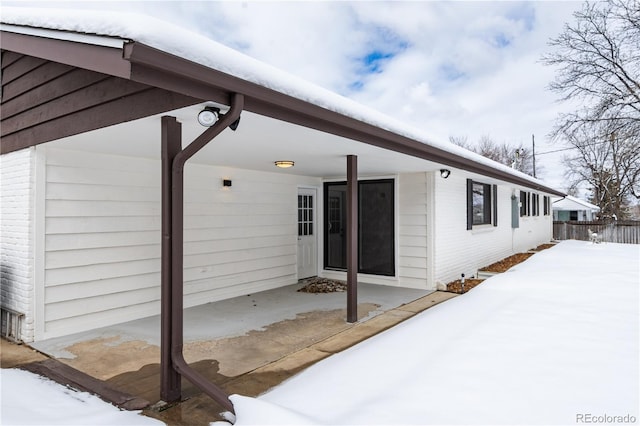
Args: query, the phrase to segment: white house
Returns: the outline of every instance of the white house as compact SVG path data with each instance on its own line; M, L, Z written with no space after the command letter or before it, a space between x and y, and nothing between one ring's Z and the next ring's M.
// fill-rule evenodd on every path
M349 235L357 235L357 281L377 284L434 290L464 274L472 277L480 267L552 239L551 197L565 195L538 180L445 142L438 142L383 115L258 62L187 30L141 16L2 8L2 90L1 223L2 309L23 314L19 338L31 342L157 314L160 310L164 219L162 146L179 129L185 147L206 129L196 121L203 108L217 107L221 116L242 102L241 119L236 131L224 130L191 159L184 170L184 252L182 258L185 307L287 285L308 276L347 278ZM349 210L347 204L356 164L358 226L347 227ZM292 168L278 168L276 161L294 161Z
M597 206L588 202L572 196L568 195L566 197L553 202L552 211L553 209L553 221L591 221L596 220L600 208Z

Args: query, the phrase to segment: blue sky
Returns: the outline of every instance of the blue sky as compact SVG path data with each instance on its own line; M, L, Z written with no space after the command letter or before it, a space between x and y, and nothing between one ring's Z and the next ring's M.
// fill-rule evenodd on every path
M532 135L536 136L536 150L542 152L558 149L547 138L557 113L570 107L559 103L547 87L555 71L540 64L540 56L548 50L548 40L560 33L565 22L572 21L572 12L580 7L580 2L561 1L513 2L360 1L356 2L336 1L277 2L253 1L169 1L15 2L3 1L3 4L44 7L60 7L122 10L145 13L192 29L233 48L341 94L424 130L435 139L446 140L451 136L466 136L472 143L487 135L499 142L530 144ZM552 185L564 190L560 154L540 155L536 162L544 167L542 178Z

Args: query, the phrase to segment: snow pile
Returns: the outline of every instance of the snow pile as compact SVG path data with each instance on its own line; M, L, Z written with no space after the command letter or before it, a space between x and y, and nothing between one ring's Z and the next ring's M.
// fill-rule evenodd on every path
M0 369L1 399L0 424L5 425L164 425L164 423L131 411L122 411L95 396L85 392L79 392L29 372L15 369Z
M381 334L315 365L257 399L233 395L232 399L237 413L236 425L268 424L577 424L589 418L625 418L632 422L639 419L639 314L640 246L567 241L540 253L505 273L491 278L467 294L437 306Z
M165 21L141 14L106 11L39 8L3 7L1 21L5 24L112 37L139 42L158 49L273 90L389 131L441 149L478 163L484 164L507 173L527 180L537 185L544 182L448 142L435 141L425 132L407 125L380 112L323 88L229 48L202 35Z

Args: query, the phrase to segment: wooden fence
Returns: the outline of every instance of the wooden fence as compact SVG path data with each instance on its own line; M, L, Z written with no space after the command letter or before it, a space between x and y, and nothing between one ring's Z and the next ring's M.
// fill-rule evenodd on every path
M599 238L603 242L612 242L619 243L640 244L640 221L567 221L569 222L554 221L553 226L553 235L555 240L564 240L571 239L589 241L591 237L588 230L597 233Z

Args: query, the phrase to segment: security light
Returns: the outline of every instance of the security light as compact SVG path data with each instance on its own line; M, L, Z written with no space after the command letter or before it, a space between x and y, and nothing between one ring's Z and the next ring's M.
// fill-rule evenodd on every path
M220 113L219 109L215 107L207 106L198 114L198 123L205 127L210 127L218 121Z

